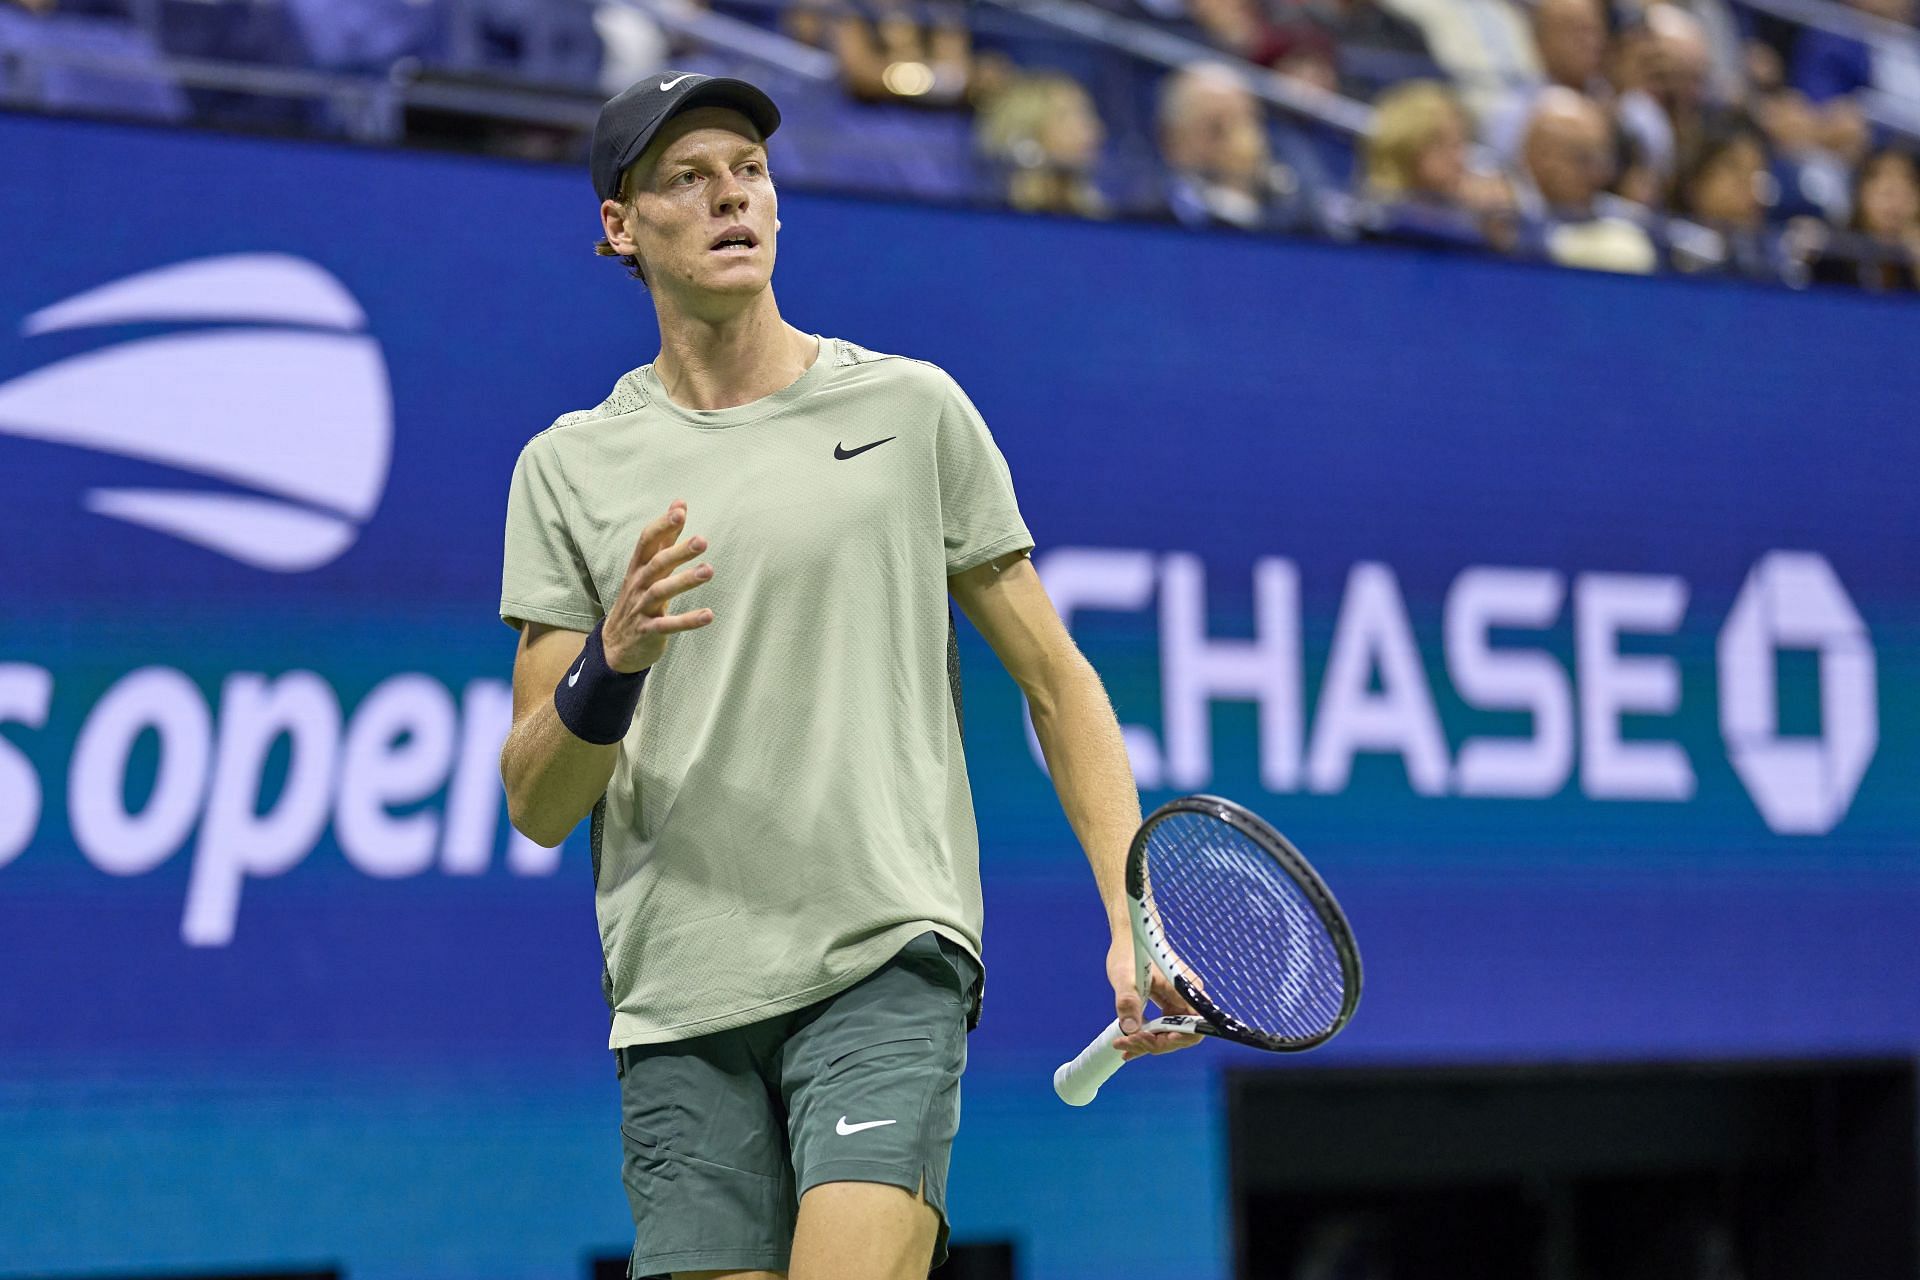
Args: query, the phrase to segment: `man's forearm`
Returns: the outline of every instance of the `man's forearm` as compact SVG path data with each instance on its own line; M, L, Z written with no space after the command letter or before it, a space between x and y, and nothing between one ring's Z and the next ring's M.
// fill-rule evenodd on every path
M619 744L596 745L585 741L568 731L549 700L515 725L502 749L501 770L507 794L510 820L515 828L545 847L556 847L591 810L605 792L617 758Z
M1090 862L1111 927L1117 935L1130 929L1125 906L1124 876L1127 851L1141 821L1139 797L1117 719L1096 671L1077 651L1026 692L1036 733L1065 813Z

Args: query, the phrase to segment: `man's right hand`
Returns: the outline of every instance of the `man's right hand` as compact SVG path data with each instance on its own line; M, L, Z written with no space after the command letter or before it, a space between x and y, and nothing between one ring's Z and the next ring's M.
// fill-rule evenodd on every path
M706 626L714 620L711 608L681 614L669 614L666 608L673 597L712 578L713 566L704 563L689 569L677 569L707 549L707 540L698 536L674 543L686 520L687 504L676 498L666 513L648 524L638 540L619 593L602 626L601 639L607 662L615 670L632 674L651 666L662 656L671 634Z

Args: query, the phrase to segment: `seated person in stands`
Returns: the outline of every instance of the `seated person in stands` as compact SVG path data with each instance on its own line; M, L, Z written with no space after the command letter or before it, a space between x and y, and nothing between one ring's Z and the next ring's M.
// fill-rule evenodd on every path
M1920 172L1912 153L1890 148L1874 152L1859 166L1853 190L1852 213L1845 231L1824 242L1813 264L1813 278L1819 282L1850 285L1876 291L1920 291Z
M1755 117L1771 145L1782 199L1774 214L1780 220L1803 215L1817 217L1836 225L1845 225L1851 216L1851 196L1854 174L1871 140L1867 122L1852 98L1836 98L1824 104L1813 104L1802 92L1789 87L1777 87L1755 97Z
M1602 72L1608 45L1607 17L1603 0L1539 0L1532 13L1531 32L1543 79L1514 87L1482 131L1503 162L1511 163L1518 158L1524 137L1541 95L1554 85L1566 88L1609 106L1614 92Z
M1296 170L1274 160L1261 106L1232 68L1219 64L1196 64L1172 73L1162 85L1157 124L1161 156L1168 172L1166 202L1169 213L1183 225L1232 227L1252 231L1312 230L1318 227L1312 197Z
M1105 128L1088 93L1075 79L1062 73L1018 74L980 108L975 135L981 156L1002 175L1007 204L1019 211L1060 213L1088 217L1107 217L1108 206L1092 179L1105 139Z
M1669 222L1667 229L1673 266L1682 272L1739 276L1751 279L1800 282L1804 275L1787 253L1781 236L1768 225L1768 211L1774 195L1769 153L1763 134L1750 122L1739 120L1705 137L1675 184L1675 207L1680 216Z
M862 102L899 103L935 108L965 108L977 88L971 34L960 6L940 0L873 0L867 12L848 4L806 5L821 14L848 93Z
M1527 237L1533 250L1564 266L1648 275L1658 267L1658 254L1650 236L1634 215L1636 208L1604 192L1612 173L1615 151L1610 122L1598 104L1569 88L1555 84L1539 95L1524 140L1521 197L1528 216Z
M1449 88L1435 81L1412 81L1388 91L1376 105L1373 128L1364 146L1365 195L1370 207L1363 220L1367 231L1390 238L1510 249L1517 241L1517 216L1512 188L1502 175L1469 167L1470 126L1462 104Z
M1694 15L1671 3L1655 3L1645 11L1644 30L1635 43L1641 54L1639 84L1621 92L1615 110L1620 122L1651 166L1660 192L1654 203L1665 204L1672 199L1676 175L1695 166L1698 152L1707 136L1720 134L1735 126L1730 104L1718 101L1711 95L1712 54L1705 28Z

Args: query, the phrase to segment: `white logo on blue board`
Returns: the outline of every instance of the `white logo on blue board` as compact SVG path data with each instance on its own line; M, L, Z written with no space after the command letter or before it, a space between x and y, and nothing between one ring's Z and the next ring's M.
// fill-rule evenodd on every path
M235 326L139 338L62 360L0 385L0 434L70 445L168 465L251 490L101 487L84 495L88 511L168 534L264 571L292 573L322 568L350 548L383 494L392 454L393 410L386 363L359 304L337 278L308 260L282 253L213 256L144 272L73 296L28 316L21 329L25 337L110 324L219 321Z

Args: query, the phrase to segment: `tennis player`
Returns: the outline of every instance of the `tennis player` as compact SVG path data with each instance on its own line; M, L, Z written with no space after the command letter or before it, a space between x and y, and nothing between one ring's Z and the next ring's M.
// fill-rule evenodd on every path
M946 1180L966 1045L980 1006L982 909L949 593L1021 686L1067 817L1090 860L1112 932L1106 965L1129 1056L1183 1047L1189 1038L1143 1033L1121 869L1141 812L1118 725L1097 676L1073 643L1036 578L1008 467L971 401L939 367L805 332L783 321L771 285L780 219L765 146L781 117L765 93L743 81L666 70L605 104L590 152L605 241L650 288L662 344L655 360L624 375L597 408L566 414L524 446L510 482L500 616L521 633L514 667L514 725L501 760L514 826L551 847L589 816L606 997L622 1097L623 1175L637 1230L630 1276L917 1280L946 1255ZM1186 1009L1169 990L1154 991L1163 1008Z

